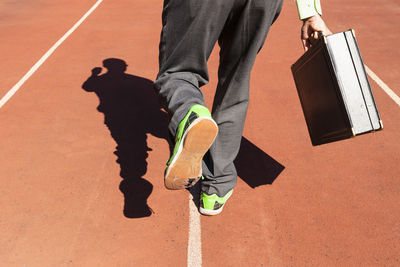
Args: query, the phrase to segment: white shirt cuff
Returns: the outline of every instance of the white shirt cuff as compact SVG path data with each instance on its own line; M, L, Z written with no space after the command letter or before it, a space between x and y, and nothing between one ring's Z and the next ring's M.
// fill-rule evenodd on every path
M318 14L321 15L322 15L322 11L321 7L320 0L296 0L297 8L298 8L299 18L302 20L306 18L311 17Z

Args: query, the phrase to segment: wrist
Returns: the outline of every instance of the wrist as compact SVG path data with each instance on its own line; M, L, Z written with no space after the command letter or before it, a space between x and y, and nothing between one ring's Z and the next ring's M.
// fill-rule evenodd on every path
M301 20L303 23L310 22L314 22L319 20L322 19L320 15L319 14L315 14L315 15L301 19Z

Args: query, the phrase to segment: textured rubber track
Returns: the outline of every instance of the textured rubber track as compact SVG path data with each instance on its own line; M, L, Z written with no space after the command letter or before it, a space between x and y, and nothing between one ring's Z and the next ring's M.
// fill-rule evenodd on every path
M235 194L219 216L203 216L196 222L201 231L195 235L189 225L189 191L166 191L163 177L165 161L169 156L167 118L155 120L151 131L141 127L154 121L135 111L135 124L132 150L127 152L127 162L116 163L118 156L114 154L116 143L104 122L104 114L98 111L99 97L80 88L91 73L91 69L101 66L103 60L111 57L120 58L129 65L126 74L143 78L131 90L137 92L152 90L152 81L158 72L158 47L160 38L162 1L121 1L106 1L71 35L9 101L0 110L0 171L1 235L0 266L191 266L188 236L202 243L194 247L201 256L201 266L210 267L219 264L228 266L400 266L400 210L398 206L400 182L400 116L399 107L371 80L374 93L385 127L382 131L319 147L312 147L289 67L303 52L299 36L301 26L294 1L285 1L282 13L271 29L264 47L258 55L251 76L250 103L243 135L246 139L237 168L243 175L238 177ZM35 63L96 1L58 0L56 5L50 0L20 1L0 1L1 66L0 92L2 97ZM396 94L400 96L400 50L399 5L397 0L380 1L366 0L322 1L324 17L333 32L355 28L364 61ZM217 45L208 61L210 82L202 88L206 106L211 109L217 83L218 51ZM150 182L154 189L146 199L153 212L150 217L130 218L124 215L124 208L143 209L143 204L134 200L143 195ZM140 93L136 99L139 104L148 104L147 93ZM274 170L278 163L286 167L278 176ZM133 175L122 177L121 170Z

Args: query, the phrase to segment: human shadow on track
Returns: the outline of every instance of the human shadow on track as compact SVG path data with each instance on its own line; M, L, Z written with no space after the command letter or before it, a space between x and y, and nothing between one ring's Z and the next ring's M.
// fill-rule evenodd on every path
M265 185L273 183L285 168L284 166L263 151L247 139L244 137L242 137L240 149L237 157L234 162L237 172L238 176L248 185L253 189L259 186ZM197 207L199 207L200 187L199 183L189 190L192 195L193 201Z
M104 121L117 145L114 154L118 157L117 162L120 166L120 175L122 179L119 188L124 196L124 208L123 212L126 218L138 218L151 216L153 212L146 202L152 191L154 186L148 181L142 178L147 171L147 163L148 151L153 150L147 146L147 134L168 140L168 133L167 129L168 121L168 115L160 109L156 94L153 89L153 81L125 73L127 66L124 60L113 58L108 58L103 61L103 65L108 71L104 74L100 75L102 68L96 67L92 69L92 75L83 83L82 88L88 92L94 92L98 97L100 102L97 110L104 114Z

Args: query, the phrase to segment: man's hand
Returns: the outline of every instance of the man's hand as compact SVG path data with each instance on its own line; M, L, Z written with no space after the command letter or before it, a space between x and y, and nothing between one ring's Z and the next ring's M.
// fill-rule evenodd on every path
M322 18L318 15L317 15L310 17L303 20L303 25L301 31L301 38L303 45L305 51L307 51L312 45L310 41L311 38L318 39L318 32L321 31L324 35L328 35L332 34L332 33L326 25Z
M97 76L102 72L102 68L100 67L96 67L92 69L92 76Z

